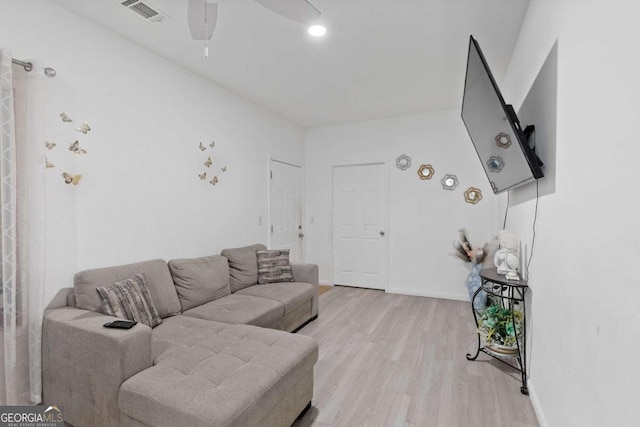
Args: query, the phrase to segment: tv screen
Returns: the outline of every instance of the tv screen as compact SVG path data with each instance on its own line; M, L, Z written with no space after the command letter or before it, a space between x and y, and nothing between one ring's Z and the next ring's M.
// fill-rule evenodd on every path
M470 38L462 110L462 118L495 194L511 189L543 177L542 164L527 141L533 137L533 125L522 131L518 119L511 105L507 105L504 100L477 41L471 35Z

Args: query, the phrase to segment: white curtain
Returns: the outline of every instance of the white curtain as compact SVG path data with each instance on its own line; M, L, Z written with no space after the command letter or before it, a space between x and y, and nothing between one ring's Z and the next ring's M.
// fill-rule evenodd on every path
M41 336L45 274L45 214L43 149L44 145L44 98L42 69L35 62L33 71L27 72L21 67L13 65L10 51L0 48L0 257L2 285L2 317L0 321L0 359L0 404L8 406L41 402Z

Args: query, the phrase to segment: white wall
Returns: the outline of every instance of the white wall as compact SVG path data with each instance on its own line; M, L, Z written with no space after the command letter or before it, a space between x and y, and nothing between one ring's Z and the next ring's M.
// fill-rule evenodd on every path
M458 228L467 227L472 244L480 246L494 234L495 198L488 183L458 111L445 111L433 113L309 129L305 132L306 162L306 250L308 261L320 264L320 281L332 284L331 247L331 166L338 164L385 160L389 168L389 228L386 235L389 240L389 291L401 293L459 299L468 299L465 282L468 271L463 262L451 255ZM480 187L485 198L476 205L464 203L463 192L470 186ZM443 190L439 180L447 173L457 174L460 184L455 191ZM422 163L434 165L436 176L427 182L418 178L417 170ZM395 158L403 153L413 158L410 170L401 171L395 167Z
M534 258L531 269L533 335L531 353L531 377L532 397L542 425L555 426L636 426L640 417L639 393L640 375L637 364L640 351L640 281L637 268L640 251L640 207L638 185L640 181L638 130L640 90L640 28L637 24L640 8L638 1L619 1L574 0L568 1L532 0L502 89L506 98L519 107L554 43L558 40L558 61L556 193L541 197ZM509 226L530 242L534 203L530 201L511 208Z
M47 1L1 1L0 5L0 44L20 59L41 58L44 64L56 68L59 76L47 81L47 138L59 144L53 151L45 153L57 167L47 171L48 275L47 302L60 287L71 286L73 274L81 269L133 262L157 257L166 259L216 254L223 248L267 241L268 156L300 164L303 160L302 129L142 48L127 41ZM87 120L93 129L86 137L60 121L58 114L66 111L76 122ZM212 154L214 165L208 172L216 171L220 181L215 187L198 179L197 174L204 171L205 154ZM65 185L60 175L63 171L81 173L84 177L78 186ZM89 153L77 159L66 148L77 138ZM203 153L197 148L200 141L207 143L216 140L216 148ZM257 224L259 215L264 219L262 227ZM219 168L228 165L228 172L222 173Z

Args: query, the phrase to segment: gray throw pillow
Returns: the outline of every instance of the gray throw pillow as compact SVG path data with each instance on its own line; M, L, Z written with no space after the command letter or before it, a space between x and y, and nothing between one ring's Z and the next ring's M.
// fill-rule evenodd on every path
M264 284L280 282L294 282L289 257L290 249L278 249L276 250L265 250L257 251L258 273L258 284Z
M104 311L108 315L135 321L146 325L152 328L162 323L162 321L154 304L145 282L145 278L143 274L137 274L133 277L104 287L97 287L96 290L102 301L102 307Z

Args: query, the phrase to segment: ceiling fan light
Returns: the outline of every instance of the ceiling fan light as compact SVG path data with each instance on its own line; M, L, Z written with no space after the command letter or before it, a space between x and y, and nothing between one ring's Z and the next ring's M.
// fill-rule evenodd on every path
M270 10L281 15L300 23L309 24L316 21L321 15L320 11L315 8L308 0L254 0L258 3Z
M308 33L312 36L317 37L321 37L325 35L327 31L326 27L325 27L321 25L313 25L308 28Z
M205 0L189 0L188 7L188 22L191 35L194 40L209 40L211 39L216 26L218 7L217 3L211 3Z

